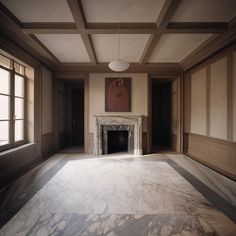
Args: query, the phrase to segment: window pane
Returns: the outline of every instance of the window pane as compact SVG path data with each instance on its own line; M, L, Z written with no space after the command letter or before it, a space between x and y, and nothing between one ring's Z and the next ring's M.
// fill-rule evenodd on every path
M24 139L24 121L22 120L16 120L15 123L15 141L19 141Z
M20 98L15 98L15 119L23 119L24 117L24 99Z
M4 145L9 143L9 121L0 121L0 146Z
M2 55L0 55L0 65L5 67L10 68L10 59Z
M9 119L9 96L0 95L0 120L5 120Z
M0 93L7 94L11 93L10 92L10 73L8 71L1 68L0 69Z
M15 76L15 96L24 97L24 78L20 76L16 75Z
M15 62L14 63L14 68L17 73L24 75L24 67L19 64Z

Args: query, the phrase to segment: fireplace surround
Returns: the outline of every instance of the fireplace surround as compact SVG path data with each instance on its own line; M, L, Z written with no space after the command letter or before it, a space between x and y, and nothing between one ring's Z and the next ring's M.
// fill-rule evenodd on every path
M128 131L128 153L136 155L142 155L142 116L94 116L94 154L96 155L100 155L107 154L108 152L108 131L114 130L121 131Z

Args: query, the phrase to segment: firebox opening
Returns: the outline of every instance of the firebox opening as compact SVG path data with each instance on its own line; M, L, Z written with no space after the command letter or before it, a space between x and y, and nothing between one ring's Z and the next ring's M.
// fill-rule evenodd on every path
M111 130L112 131L108 131L108 154L120 152L128 152L128 131L125 131Z

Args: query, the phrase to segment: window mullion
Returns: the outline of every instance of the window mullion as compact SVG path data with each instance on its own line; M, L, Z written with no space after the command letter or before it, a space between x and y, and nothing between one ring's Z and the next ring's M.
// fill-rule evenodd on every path
M10 143L12 147L14 144L14 140L15 130L14 132L15 127L14 122L15 122L14 118L15 112L14 95L15 86L14 79L14 71L15 70L11 71L10 76Z
M28 139L27 134L27 85L25 71L25 66L24 69L24 140Z

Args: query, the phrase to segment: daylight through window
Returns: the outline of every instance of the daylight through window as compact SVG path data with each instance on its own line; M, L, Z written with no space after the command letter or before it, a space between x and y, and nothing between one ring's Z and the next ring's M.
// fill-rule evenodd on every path
M25 137L25 67L16 62L12 59L6 57L0 54L0 150L19 145L25 142Z

